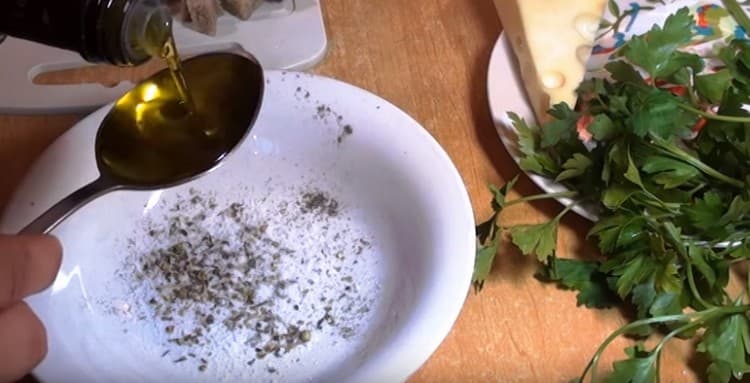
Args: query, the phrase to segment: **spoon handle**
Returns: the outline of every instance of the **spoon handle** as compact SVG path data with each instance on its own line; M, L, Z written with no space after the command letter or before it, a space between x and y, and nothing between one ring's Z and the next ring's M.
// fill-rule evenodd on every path
M112 184L104 178L100 177L94 181L78 189L54 205L33 221L20 231L19 234L47 234L73 213L89 202L112 189Z

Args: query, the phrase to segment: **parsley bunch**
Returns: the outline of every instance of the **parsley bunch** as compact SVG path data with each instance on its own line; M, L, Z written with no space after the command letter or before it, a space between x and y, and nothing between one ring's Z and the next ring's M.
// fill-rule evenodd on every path
M477 227L478 248L473 285L480 291L490 270L504 232L523 254L536 257L542 266L539 278L577 291L578 304L597 309L619 304L630 305L638 317L605 340L577 381L600 382L596 366L605 348L618 336L629 335L644 339L658 331L664 335L656 346L648 350L642 342L626 351L627 358L615 363L612 372L603 381L613 383L659 382L660 353L667 342L675 338L700 337L697 349L711 362L704 375L709 383L725 383L750 371L750 275L745 292L733 297L727 290L732 265L750 260L750 114L743 105L750 104L750 43L740 39L729 41L718 54L719 65L706 72L704 59L683 49L691 44L695 20L686 7L646 33L631 39L617 52L619 59L606 65L607 77L585 80L579 87L579 106L574 110L566 104L555 105L549 112L551 121L533 126L516 115L510 114L518 134L522 169L553 179L567 186L570 191L530 196L510 201L506 198L517 178L500 187L492 187L494 216ZM558 223L577 203L596 208L599 218L587 235L597 242L602 255L597 261L558 258L555 251ZM547 223L506 227L499 222L500 213L511 205L541 199L566 197L574 201ZM740 25L750 32L750 20L735 0L724 0L725 6Z

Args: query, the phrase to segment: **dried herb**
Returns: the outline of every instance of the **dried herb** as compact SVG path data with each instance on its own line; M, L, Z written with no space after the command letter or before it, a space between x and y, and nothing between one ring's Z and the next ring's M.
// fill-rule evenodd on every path
M143 297L139 319L158 324L169 348L161 356L176 352L183 356L173 360L174 364L191 362L200 373L215 365L210 350L216 346L217 334L230 334L234 338L244 339L243 345L254 358L246 363L249 368L259 359L279 358L312 342L318 332L328 331L346 340L357 332L357 320L368 312L373 298L357 292L357 279L349 272L366 250L371 247L370 241L343 225L333 234L331 220L337 219L343 211L339 201L327 192L312 188L300 191L294 201L281 201L267 218L248 208L248 202L219 203L213 195L192 190L167 207L166 217L147 221L144 232L150 246L132 240L133 251L120 276L136 282L133 295ZM285 231L293 222L317 228L336 241L312 252L308 246L294 246L300 237ZM289 264L311 265L313 276L300 272L296 275L288 274ZM340 287L333 289L324 284L334 282ZM319 240L305 231L309 241ZM264 366L265 371L276 371L274 367ZM295 204L299 209L287 209Z
M302 211L304 213L315 213L326 214L331 217L336 217L339 213L339 202L323 192L319 191L309 192L303 194L300 202Z
M348 136L352 135L354 131L352 126L348 124L342 127L342 131L341 132L337 138L337 141L339 144L343 142Z

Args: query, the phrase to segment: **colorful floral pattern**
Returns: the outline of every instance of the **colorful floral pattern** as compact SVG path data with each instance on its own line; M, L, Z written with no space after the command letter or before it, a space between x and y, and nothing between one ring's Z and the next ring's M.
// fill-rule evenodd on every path
M697 0L609 0L608 5L601 23L587 68L589 72L597 72L609 61L614 59L614 52L634 35L641 34L652 28L655 24L661 25L669 15L684 7L688 7L695 17L696 26L692 32L693 36L693 44L687 49L708 59L716 52L716 46L736 38L750 38L745 30L736 23L719 1ZM750 9L750 1L740 2L746 9Z

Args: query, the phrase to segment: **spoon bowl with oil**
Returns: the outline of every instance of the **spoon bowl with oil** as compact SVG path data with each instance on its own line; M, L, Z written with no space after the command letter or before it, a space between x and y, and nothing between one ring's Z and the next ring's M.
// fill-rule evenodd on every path
M265 85L262 67L250 54L221 52L200 55L182 62L177 72L171 67L155 74L141 82L115 102L98 129L95 145L95 152L99 178L75 191L57 203L23 229L20 233L48 233L74 212L97 197L116 190L154 190L167 188L188 182L216 168L245 138L255 122L261 106ZM184 80L176 82L175 75Z

